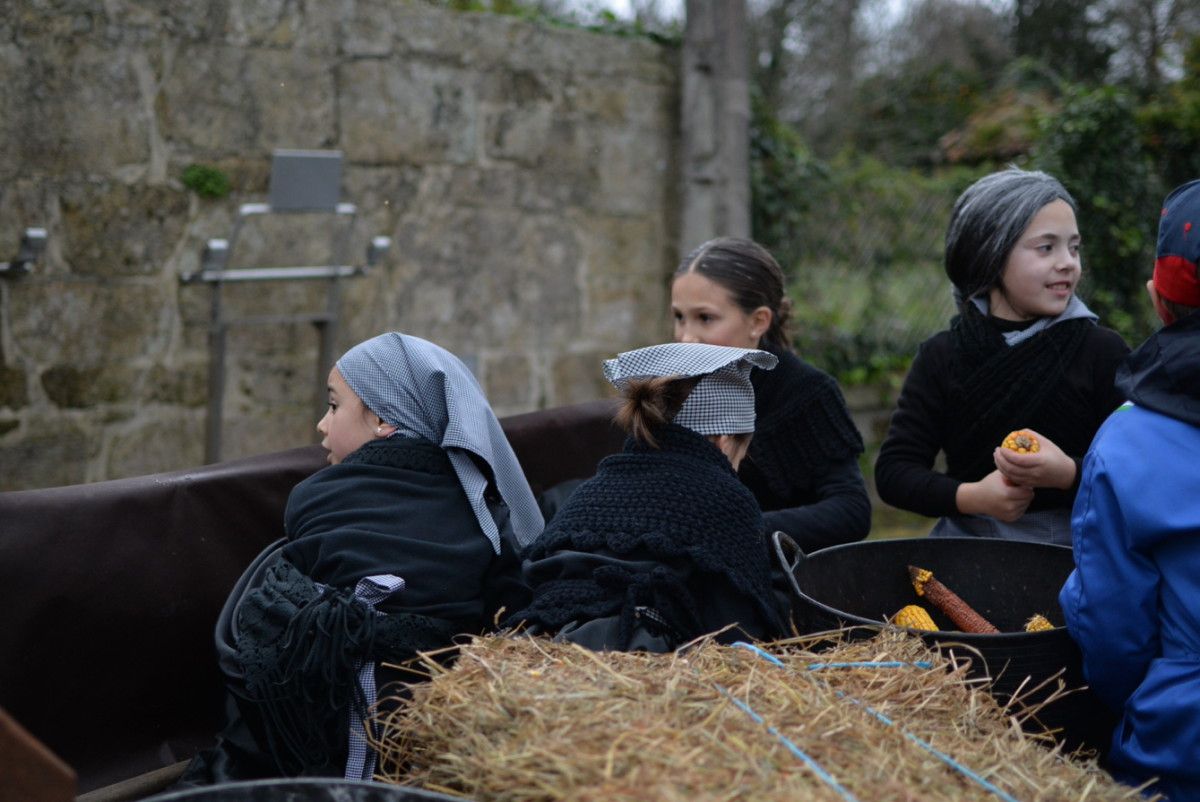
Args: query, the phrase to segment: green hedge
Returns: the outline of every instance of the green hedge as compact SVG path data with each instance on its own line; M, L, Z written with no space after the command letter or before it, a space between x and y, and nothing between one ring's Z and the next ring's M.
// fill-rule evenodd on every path
M827 162L815 158L791 128L773 119L769 111L756 103L752 136L752 235L772 251L786 271L793 304L793 340L801 355L849 384L868 382L906 367L920 341L946 326L954 310L948 281L942 267L943 235L955 197L968 185L991 168L954 168L933 174L890 167L873 158L847 153Z
M787 273L794 306L795 347L806 357L849 383L869 381L906 365L920 340L945 327L954 311L942 265L943 235L955 197L975 179L1005 165L989 163L927 171L890 166L862 153L846 152L828 161L816 158L792 128L776 120L769 109L755 102L751 136L753 235L774 253ZM1200 175L1200 38L1189 49L1186 76L1157 97L1146 99L1116 87L1065 86L1039 121L1034 148L1019 166L1046 170L1062 180L1078 201L1085 276L1079 292L1106 325L1117 330L1134 346L1158 325L1143 290L1151 274L1160 202L1170 188Z

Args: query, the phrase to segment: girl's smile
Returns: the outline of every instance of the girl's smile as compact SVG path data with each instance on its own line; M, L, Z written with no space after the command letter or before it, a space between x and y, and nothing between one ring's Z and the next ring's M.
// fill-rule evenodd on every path
M1009 254L1001 279L1001 285L992 289L989 294L990 313L999 318L1012 321L1027 321L1042 317L1053 317L1063 313L1081 276L1080 238L1074 212L1066 201L1056 200L1043 207L1034 217Z

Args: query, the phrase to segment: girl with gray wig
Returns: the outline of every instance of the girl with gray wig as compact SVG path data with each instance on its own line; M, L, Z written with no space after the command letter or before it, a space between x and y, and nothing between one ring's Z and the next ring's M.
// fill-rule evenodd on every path
M1059 199L1069 205L1073 212L1078 212L1072 196L1058 180L1044 172L1009 169L985 176L964 191L955 204L945 237L945 270L959 302L1001 287L1001 278L1009 254L1036 214L1049 203Z
M874 470L880 498L892 505L938 519L932 536L974 536L1028 539L1071 545L1070 514L1078 484L1080 462L1101 422L1123 401L1113 382L1116 368L1129 349L1118 334L1097 324L1097 318L1075 294L1082 270L1075 201L1063 185L1049 174L1012 167L981 178L957 198L945 237L945 266L959 309L949 328L921 343L907 376ZM1040 445L1037 453L1017 453L1000 447L1009 431L1027 428ZM945 455L945 472L934 469L939 452Z

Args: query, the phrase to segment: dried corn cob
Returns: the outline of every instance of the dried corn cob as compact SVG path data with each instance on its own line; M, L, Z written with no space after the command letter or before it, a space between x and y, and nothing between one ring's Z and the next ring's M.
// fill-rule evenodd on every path
M935 578L931 571L909 565L908 570L914 589L918 595L923 596L951 619L963 632L983 634L998 634L999 630L974 610L956 594Z
M1028 430L1021 429L1011 432L1005 437L1002 443L1002 447L1018 453L1037 453L1040 449L1040 444L1036 436Z
M939 631L926 609L918 605L907 605L899 610L892 619L892 623L898 626L927 631Z
M1054 625L1046 618L1040 614L1035 614L1025 623L1024 628L1026 632L1031 632L1046 631L1054 629Z

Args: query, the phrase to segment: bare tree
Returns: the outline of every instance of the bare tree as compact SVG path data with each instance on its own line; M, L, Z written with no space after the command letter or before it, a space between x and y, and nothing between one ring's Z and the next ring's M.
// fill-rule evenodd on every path
M815 142L835 139L853 104L853 89L863 72L871 43L865 35L862 17L871 9L882 4L881 0L752 0L749 10L755 85L768 105L781 117L796 125Z
M1147 92L1157 92L1166 80L1178 78L1182 65L1184 48L1191 38L1200 34L1200 4L1193 0L1106 0L1101 9L1104 36L1115 51L1111 67L1111 77L1128 82Z
M887 36L886 61L880 68L891 72L920 65L928 67L949 67L992 75L998 73L1014 54L1006 15L987 4L971 0L915 0Z

